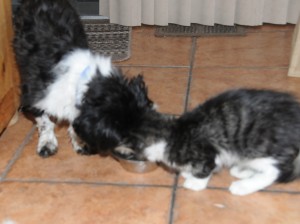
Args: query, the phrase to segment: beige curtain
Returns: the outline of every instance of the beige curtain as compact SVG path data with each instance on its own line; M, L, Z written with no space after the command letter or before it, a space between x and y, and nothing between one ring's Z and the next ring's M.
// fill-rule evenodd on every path
M100 0L100 15L109 17L111 22L123 25L132 26L139 26L142 24L163 26L172 23L188 26L192 23L197 23L207 25L212 25L216 23L226 25L231 25L235 24L255 26L265 23L284 24L289 23L296 24L300 11L300 0Z
M294 32L293 41L292 51L290 64L288 74L288 76L300 77L300 16L296 27Z

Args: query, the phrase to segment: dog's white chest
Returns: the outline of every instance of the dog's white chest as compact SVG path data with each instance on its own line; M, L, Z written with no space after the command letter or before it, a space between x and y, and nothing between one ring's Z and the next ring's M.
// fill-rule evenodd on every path
M76 101L75 103L76 97L76 87L77 81L73 78L66 74L63 75L63 76L56 80L53 84L48 87L48 91L46 97L37 103L35 106L43 110L48 114L52 116L56 117L60 120L65 120L72 121L78 116L79 110L75 107Z
M39 101L35 106L43 110L47 113L61 120L67 120L71 122L79 115L79 111L76 107L76 105L80 104L83 96L88 89L88 84L96 74L98 69L102 76L110 76L112 69L110 58L103 57L98 55L94 55L88 50L81 50L79 49L72 52L66 57L53 69L56 79L52 84L47 87L47 92L46 97Z

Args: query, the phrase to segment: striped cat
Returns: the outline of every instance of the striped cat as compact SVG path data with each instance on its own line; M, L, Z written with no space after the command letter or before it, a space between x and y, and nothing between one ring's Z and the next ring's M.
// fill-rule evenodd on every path
M288 182L296 178L300 173L300 105L293 96L286 93L267 90L238 89L225 92L209 100L178 118L169 118L154 111L150 111L141 115L141 122L127 132L123 140L123 147L131 148L140 156L152 161L162 162L169 166L178 170L185 179L183 187L194 190L200 190L205 189L212 174L223 166L230 168L230 174L239 179L233 182L229 188L230 193L237 195L246 195L263 189L271 185L275 182Z

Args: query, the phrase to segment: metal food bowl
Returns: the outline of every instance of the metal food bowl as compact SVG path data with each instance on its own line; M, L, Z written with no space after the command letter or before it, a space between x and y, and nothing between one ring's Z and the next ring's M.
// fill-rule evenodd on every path
M157 168L157 164L154 162L152 162L144 160L140 160L136 159L133 153L129 154L121 154L120 152L114 151L113 150L112 155L121 165L124 169L130 172L135 173L147 173L152 171L156 169Z

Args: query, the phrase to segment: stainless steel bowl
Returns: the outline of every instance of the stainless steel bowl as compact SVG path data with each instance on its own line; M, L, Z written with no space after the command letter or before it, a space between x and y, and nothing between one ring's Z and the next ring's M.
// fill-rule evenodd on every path
M124 169L130 172L135 173L147 173L152 171L156 169L157 168L157 164L153 162L142 160L136 160L135 158L131 158L126 155L120 153L113 150L112 155L121 165Z

